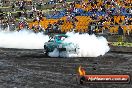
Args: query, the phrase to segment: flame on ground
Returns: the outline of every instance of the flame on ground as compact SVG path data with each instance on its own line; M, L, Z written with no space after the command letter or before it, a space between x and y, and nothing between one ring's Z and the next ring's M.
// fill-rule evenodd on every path
M86 72L80 65L78 70L79 72L80 77L81 76L83 76L87 73Z

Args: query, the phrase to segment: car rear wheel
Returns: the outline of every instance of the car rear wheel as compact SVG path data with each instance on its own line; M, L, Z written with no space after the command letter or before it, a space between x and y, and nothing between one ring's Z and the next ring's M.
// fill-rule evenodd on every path
M47 45L44 45L44 49L45 51L44 52L47 57L49 52L49 51L47 47L45 46Z
M45 54L47 57L49 52L47 50L46 52L45 50Z

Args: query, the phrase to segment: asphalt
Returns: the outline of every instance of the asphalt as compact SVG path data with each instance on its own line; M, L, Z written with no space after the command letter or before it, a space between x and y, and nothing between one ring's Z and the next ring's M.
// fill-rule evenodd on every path
M89 57L81 58L78 57L74 58L55 58L47 57L43 54L43 50L34 50L14 49L8 49L0 48L0 88L132 88L132 83L127 84L123 84L119 83L118 84L114 83L113 84L103 83L97 84L97 83L81 85L77 83L78 68L80 65L85 68L87 74L127 74L132 75L132 53L109 52L102 56L94 58Z

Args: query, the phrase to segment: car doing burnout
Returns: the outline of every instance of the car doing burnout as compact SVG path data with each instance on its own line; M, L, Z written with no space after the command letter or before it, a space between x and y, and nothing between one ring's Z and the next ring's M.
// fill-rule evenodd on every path
M59 52L63 52L64 51L68 53L68 52L76 54L79 52L77 52L79 48L77 48L79 47L71 42L64 42L65 39L69 37L68 35L64 34L59 34L57 35L56 35L50 38L49 41L44 44L44 51L47 56L49 52L53 52L56 48Z

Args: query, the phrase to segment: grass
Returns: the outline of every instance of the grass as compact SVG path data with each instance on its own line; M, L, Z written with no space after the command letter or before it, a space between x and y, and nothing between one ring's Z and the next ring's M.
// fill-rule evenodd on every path
M4 7L0 6L0 9L11 8L11 6Z
M115 46L123 46L128 47L132 47L132 43L126 42L112 42L112 45Z

